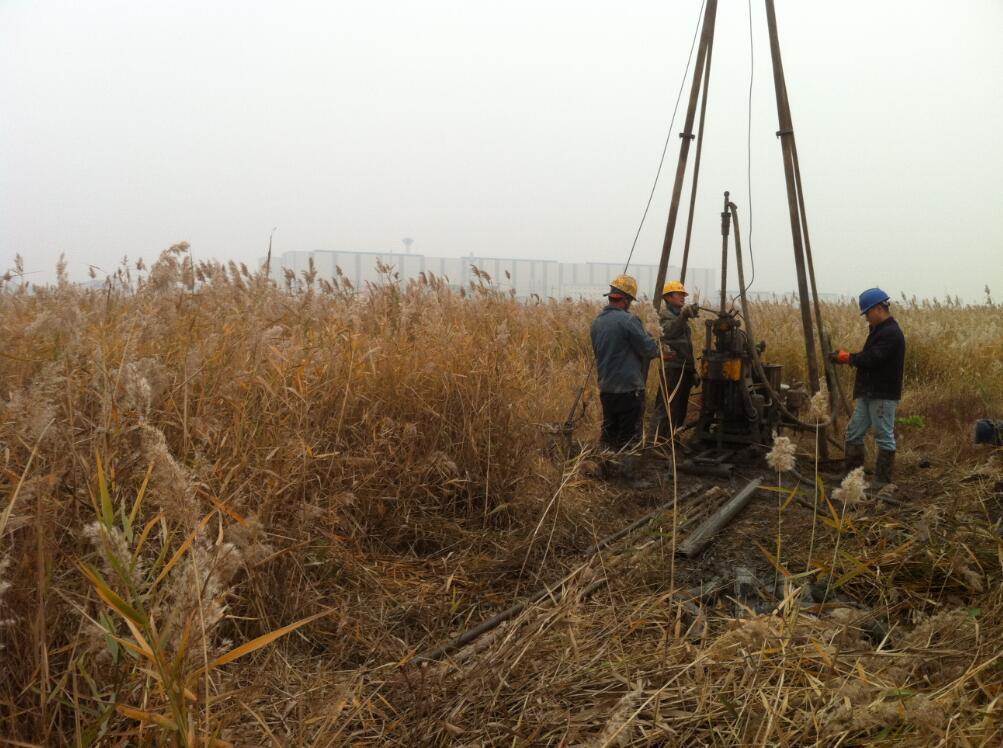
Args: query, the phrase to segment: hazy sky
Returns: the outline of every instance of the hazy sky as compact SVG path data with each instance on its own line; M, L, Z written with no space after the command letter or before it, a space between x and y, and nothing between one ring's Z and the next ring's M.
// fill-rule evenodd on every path
M110 270L122 256L151 258L170 244L187 239L197 256L256 261L275 226L275 250L400 250L402 236L415 237L414 252L452 256L466 254L617 262L625 258L650 189L701 5L699 0L616 2L251 2L0 1L0 272L21 252L34 281L50 278L58 254L65 251L73 277L84 278L88 263ZM1003 298L1003 2L777 0L777 13L820 289L847 293L878 284L893 293L979 298L986 283ZM748 2L720 0L692 264L719 265L721 192L730 189L748 234L747 129L750 58ZM794 274L763 2L752 0L755 70L752 124L753 245L759 290L791 290ZM675 135L635 260L657 263L679 146Z

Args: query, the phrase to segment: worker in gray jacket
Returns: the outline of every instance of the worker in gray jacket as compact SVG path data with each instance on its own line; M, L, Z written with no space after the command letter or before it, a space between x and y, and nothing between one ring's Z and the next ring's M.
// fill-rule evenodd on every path
M658 343L645 329L640 319L628 311L637 293L637 281L627 274L614 278L606 295L608 304L593 321L591 327L591 339L597 367L599 391L603 414L601 440L604 446L619 451L630 446L641 439L645 396L646 373L650 360L659 356Z
M689 395L697 379L691 331L689 320L699 314L699 308L695 305L686 306L688 293L680 280L672 280L664 285L663 294L664 305L659 314L659 321L661 329L662 356L665 376L659 387L650 431L656 436L667 436L684 426L687 414ZM670 408L664 407L667 400Z

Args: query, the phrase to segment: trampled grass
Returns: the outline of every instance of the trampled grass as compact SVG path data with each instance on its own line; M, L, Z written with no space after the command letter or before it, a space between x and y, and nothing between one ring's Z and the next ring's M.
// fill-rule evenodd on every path
M554 606L534 606L452 665L420 668L405 665L418 652L466 629L574 563L574 553L639 514L636 498L590 477L588 456L565 464L553 442L589 366L588 326L600 304L572 300L520 302L492 290L489 278L459 291L437 277L354 290L342 278L292 277L284 288L242 267L192 262L181 244L134 280L125 267L101 290L86 290L65 281L29 292L8 282L0 293L0 466L0 735L31 744L293 745L354 743L445 744L588 742L598 744L799 743L880 737L921 744L932 734L982 743L998 735L1000 566L989 466L962 484L981 454L968 444L972 419L1003 414L1003 316L997 306L906 301L893 307L908 339L903 472L932 457L940 467L914 492L937 497L908 516L888 516L872 508L819 522L827 551L787 567L814 564L872 612L850 606L803 612L790 603L772 615L715 613L695 629L673 592L651 582L662 557L649 551L596 568L582 586L611 575L595 596L568 594ZM756 303L756 335L768 341L767 357L803 379L800 319L789 302ZM850 304L823 309L835 345L859 349L866 328ZM592 381L576 436L590 443L599 427ZM868 638L875 609L893 633L883 645Z

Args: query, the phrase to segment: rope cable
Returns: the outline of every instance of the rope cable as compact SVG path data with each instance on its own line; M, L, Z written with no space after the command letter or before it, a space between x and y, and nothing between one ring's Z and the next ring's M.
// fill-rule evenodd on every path
M693 54L700 29L706 1L702 0L693 35L686 65L681 79L673 112L664 144L659 163L651 190L624 267L624 274L629 268L633 254L652 202L663 166L682 95L692 62ZM564 424L565 430L573 428L575 423L584 416L584 405L580 416L576 419L574 415L582 400L587 383L592 374L596 363L592 356L583 382L573 403Z
M669 143L670 143L679 106L692 61L693 53L700 28L706 0L702 0L685 69L681 79L674 108L658 166L651 190L638 227L633 240L623 272L626 273L628 269L652 202L663 166Z

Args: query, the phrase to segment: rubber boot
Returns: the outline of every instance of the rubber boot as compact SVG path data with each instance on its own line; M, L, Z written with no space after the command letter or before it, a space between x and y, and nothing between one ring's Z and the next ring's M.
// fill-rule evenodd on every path
M850 472L856 468L864 465L865 455L865 448L863 444L858 445L849 443L845 443L844 448L844 468L846 472Z
M874 483L875 487L880 488L892 482L892 473L896 452L892 450L879 449L876 460L874 476Z

